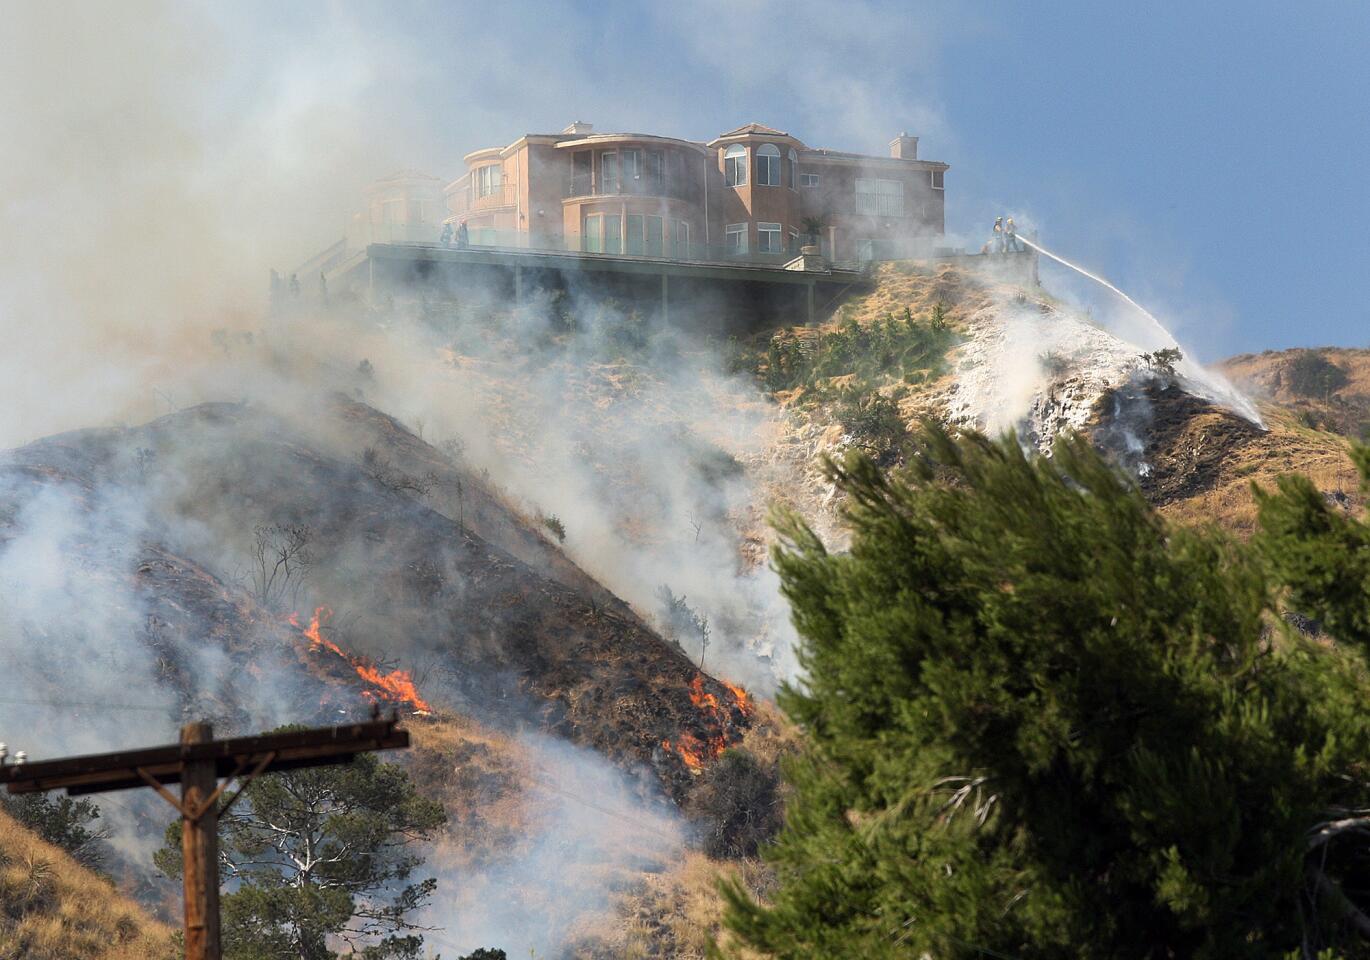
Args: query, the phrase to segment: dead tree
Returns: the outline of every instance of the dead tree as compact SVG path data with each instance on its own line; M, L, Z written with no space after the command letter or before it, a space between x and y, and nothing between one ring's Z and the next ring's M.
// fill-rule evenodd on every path
M315 560L310 550L311 530L306 525L276 524L257 526L254 530L252 561L252 586L255 597L264 607L273 608L288 599L292 601L296 598Z

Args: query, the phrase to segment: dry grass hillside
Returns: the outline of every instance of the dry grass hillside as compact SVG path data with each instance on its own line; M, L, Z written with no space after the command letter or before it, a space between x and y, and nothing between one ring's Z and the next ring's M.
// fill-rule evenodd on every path
M0 810L0 960L172 960L177 954L172 929L150 917L142 908L118 893L111 884L79 865L63 851L38 839Z
M1340 434L1353 438L1370 440L1370 349L1330 348L1294 349L1240 355L1223 362L1222 368L1226 374L1255 396L1292 413L1301 426Z
M1259 404L1267 429L1262 430L1227 409L1184 390L1167 379L1147 376L1129 346L1090 326L1040 288L1017 285L1013 279L978 275L948 264L928 268L889 263L876 272L872 286L819 325L760 332L749 345L758 377L770 387L786 415L775 455L790 458L805 482L779 495L823 526L833 503L816 467L820 455L879 443L880 421L860 415L876 396L895 403L906 428L927 416L972 423L958 399L978 391L993 421L996 401L1023 402L1028 413L1018 429L1043 448L1057 429L1083 429L1095 435L1102 447L1121 446L1115 427L1126 426L1128 450L1125 458L1147 496L1169 517L1183 523L1216 523L1244 537L1255 527L1254 483L1270 487L1281 474L1307 474L1332 502L1350 511L1364 502L1357 473L1348 456L1350 439L1370 436L1370 349L1293 350L1235 357L1219 368ZM788 359L766 345L790 339L812 356L857 340L865 350L886 353L873 365L858 357L841 364L808 364L820 374L798 383L769 376L772 366ZM897 353L904 317L926 325L937 311L953 339L909 366ZM978 374L975 366L994 356L999 337L1025 356L1025 362ZM1025 377L1017 396L984 387L1003 375ZM1061 332L1063 345L1048 349L1033 338ZM898 422L884 424L886 431L898 431Z
M137 428L69 433L0 456L0 542L17 535L22 504L60 488L88 512L109 489L145 497L159 525L129 553L112 534L78 546L84 578L113 585L132 581L149 614L137 640L157 655L156 683L185 701L211 705L226 729L246 722L256 680L291 690L301 720L325 723L358 703L355 668L304 641L283 615L328 604L321 635L382 665L410 668L434 708L408 719L416 747L402 760L423 793L442 801L450 820L428 861L447 878L491 877L460 892L462 910L497 896L532 915L558 908L558 891L520 873L522 889L506 883L503 867L533 859L560 806L595 813L599 797L548 777L529 741L509 731L528 728L596 751L626 770L648 769L697 832L693 847L678 857L575 864L581 882L609 890L614 900L566 918L576 958L703 958L723 927L717 878L730 875L763 898L772 879L753 843L721 853L707 849L739 807L779 815L778 761L798 737L765 701L753 705L699 670L649 619L555 540L537 508L506 492L455 450L434 446L371 406L338 398L287 418L240 405L206 405ZM951 418L976 375L985 386L998 353L1015 348L1001 328L1012 322L1031 332L1085 329L1075 351L1023 346L1034 374L1033 431L1087 428L1107 447L1124 432L1140 446L1125 452L1143 490L1165 515L1183 523L1217 523L1243 536L1254 528L1253 482L1270 485L1283 473L1304 472L1343 510L1365 503L1347 449L1370 423L1370 350L1289 351L1234 358L1225 370L1261 399L1265 430L1163 378L1131 375L1135 351L1074 316L1043 291L957 269L890 264L822 323L761 330L731 347L730 372L678 384L661 379L648 352L557 364L565 429L618 516L625 545L649 551L679 535L680 517L644 492L665 438L705 501L687 519L732 529L739 572L764 564L768 505L792 505L840 546L835 497L817 468L823 456L858 446L897 463L899 441L924 416ZM0 815L0 959L162 958L171 935L100 880ZM528 378L451 351L444 358L483 398L503 455L530 471L540 469L543 405L534 402ZM309 582L290 600L260 596L234 572L251 550L253 528L265 523L304 525L315 557ZM190 644L208 644L240 667L211 689L194 688ZM748 781L715 756L700 767L684 762L681 735L716 750L738 746L761 773ZM54 632L33 635L35 644L58 642Z

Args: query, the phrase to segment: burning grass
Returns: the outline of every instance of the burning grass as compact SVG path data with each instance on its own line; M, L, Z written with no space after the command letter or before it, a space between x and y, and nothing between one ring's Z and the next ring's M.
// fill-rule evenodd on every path
M0 811L0 958L7 960L170 960L177 955L170 928L150 918L141 908L115 891L109 882L84 869L60 849L45 843Z
M348 664L367 685L361 695L375 704L404 704L426 713L432 713L432 706L419 695L411 673L400 668L384 672L369 658L351 654L323 635L323 628L332 615L331 609L321 606L316 608L307 626L301 626L298 615L293 613L287 618L290 625L300 631L303 638L309 640L311 651L325 651L333 654Z
M755 709L751 698L743 688L719 680L724 690L723 700L705 690L705 677L698 673L691 682L689 693L690 699L699 714L700 725L704 731L703 736L684 730L675 740L666 739L661 742L664 750L679 757L688 769L696 773L701 772L706 764L716 759L733 743L741 739L743 731L752 718Z

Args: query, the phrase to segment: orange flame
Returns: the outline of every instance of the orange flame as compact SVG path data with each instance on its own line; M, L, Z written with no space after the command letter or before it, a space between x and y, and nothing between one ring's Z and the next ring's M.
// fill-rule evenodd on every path
M368 658L350 655L322 634L322 626L332 615L331 609L321 606L316 608L307 627L302 627L297 614L292 613L287 619L290 624L301 631L303 636L310 641L310 651L327 650L347 662L363 680L372 685L373 689L364 690L362 695L373 702L382 701L410 704L419 710L431 712L432 708L419 694L409 671L398 669L383 674Z
M725 707L716 696L704 690L704 676L698 673L691 682L689 694L692 703L703 715L703 721L710 730L703 738L684 730L676 741L662 740L662 748L678 756L688 769L694 772L702 771L706 763L717 758L734 742L740 738L732 714L734 710L745 720L751 717L754 707L749 695L740 687L721 682L732 696L732 703Z

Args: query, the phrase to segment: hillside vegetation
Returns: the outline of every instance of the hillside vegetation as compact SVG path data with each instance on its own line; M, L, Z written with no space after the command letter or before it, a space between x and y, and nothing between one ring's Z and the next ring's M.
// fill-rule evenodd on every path
M1364 440L1370 439L1370 349L1329 347L1316 349L1295 349L1239 355L1224 362L1221 367L1229 376L1256 395L1290 411L1301 426Z
M694 377L643 328L629 341L607 336L586 358L564 343L538 346L483 330L479 348L455 335L434 360L463 384L492 433L488 448L431 442L352 393L284 414L245 404L200 405L139 427L86 431L40 441L0 457L0 539L17 535L24 505L59 490L145 494L165 530L213 530L213 552L195 535L125 546L116 530L74 545L72 555L93 583L136 583L153 616L131 628L158 657L157 684L180 702L206 704L236 724L255 713L251 682L196 689L185 663L191 643L220 649L237 677L268 677L293 692L303 721L326 723L355 708L362 683L348 663L313 650L285 617L323 604L338 608L322 629L331 643L411 670L433 707L409 718L416 747L402 760L422 794L443 803L449 823L427 854L454 914L478 914L495 901L530 914L555 914L564 888L540 884L536 868L507 883L506 866L540 862L551 829L580 837L581 814L628 826L590 787L562 784L516 728L571 742L647 779L689 821L693 841L678 859L635 850L621 863L551 862L613 898L566 911L567 947L576 957L702 958L724 927L716 876L766 900L777 875L761 858L789 798L778 774L780 757L797 749L798 732L764 700L751 705L698 668L711 624L710 674L721 646L742 640L765 652L766 627L753 609L729 611L700 583L657 588L691 615L684 629L624 589L622 570L676 548L681 562L723 569L721 589L735 591L764 569L775 535L763 519L771 506L792 507L837 550L848 542L841 516L848 492L823 471L823 457L861 449L886 469L901 467L922 419L996 431L1009 427L1042 450L1056 434L1076 429L1113 454L1164 517L1188 525L1216 523L1244 537L1256 529L1255 483L1270 488L1283 473L1306 473L1332 508L1349 516L1365 502L1348 449L1370 410L1370 351L1298 351L1234 358L1226 368L1261 396L1264 429L1192 391L1182 378L1154 375L1135 350L1038 289L952 267L890 264L820 323L759 330L743 341L670 344L706 372ZM28 857L42 843L0 819L1 958L159 957L170 935L62 855ZM313 560L308 579L288 597L233 579L233 566L251 553L253 530L301 531ZM571 462L587 504L550 513L507 478L564 471ZM694 767L678 752L683 735L710 748L707 762ZM606 559L606 518L628 560ZM678 498L662 496L661 473L683 487ZM29 637L35 648L59 642L54 629ZM55 682L45 664L28 677L36 685ZM482 455L511 471L492 481ZM558 803L574 813L559 827Z
M171 928L153 919L135 903L118 893L111 884L78 864L63 851L38 839L4 812L0 810L0 960L172 960L178 953Z
M1259 402L1265 430L1171 376L1156 376L1141 354L1041 290L945 264L926 269L910 264L885 264L876 272L873 284L815 328L800 326L765 332L752 343L751 367L785 412L784 429L777 432L776 455L791 459L806 481L778 497L836 536L827 514L834 503L831 487L820 478L819 456L859 447L886 463L923 418L968 425L993 433L1012 425L1022 438L1045 450L1059 432L1083 431L1106 449L1115 448L1150 500L1169 518L1185 523L1216 523L1244 537L1254 531L1255 507L1252 485L1271 486L1281 474L1302 472L1333 502L1352 511L1364 501L1347 442L1370 430L1370 350L1285 351L1235 357L1220 368Z

